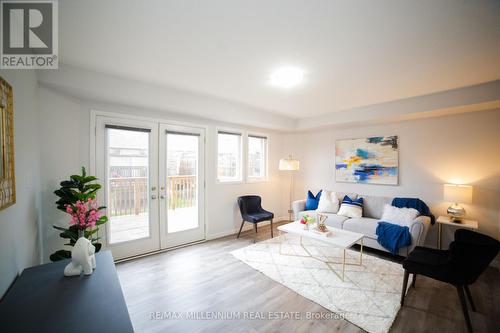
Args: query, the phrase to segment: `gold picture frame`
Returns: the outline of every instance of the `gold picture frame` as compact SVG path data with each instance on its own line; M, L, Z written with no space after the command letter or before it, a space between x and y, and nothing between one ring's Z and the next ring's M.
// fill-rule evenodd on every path
M13 91L11 85L0 76L0 210L4 209L16 203L15 169L14 164L14 142L13 109Z

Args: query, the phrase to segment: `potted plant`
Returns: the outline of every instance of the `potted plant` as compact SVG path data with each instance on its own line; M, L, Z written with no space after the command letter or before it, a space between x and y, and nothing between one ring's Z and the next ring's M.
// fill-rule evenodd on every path
M60 183L61 187L54 192L59 198L56 203L58 209L70 215L69 227L52 226L61 232L59 236L69 241L64 245L73 247L80 237L86 237L95 247L95 252L99 252L102 246L99 235L99 227L108 221L107 217L100 212L107 207L103 206L98 206L96 198L97 191L101 189L101 185L96 183L97 178L93 176L88 176L84 167L82 167L82 175L71 175L69 180L65 180ZM71 258L71 251L64 249L57 251L50 256L50 261L56 261Z

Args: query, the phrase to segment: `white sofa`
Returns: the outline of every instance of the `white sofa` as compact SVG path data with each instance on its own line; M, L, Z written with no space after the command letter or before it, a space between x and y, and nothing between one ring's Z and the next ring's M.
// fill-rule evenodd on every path
M341 199L346 195L353 199L362 197L364 202L363 211L363 217L359 218L351 218L331 213L320 213L327 216L326 224L333 227L352 231L360 233L365 236L363 241L364 245L379 250L388 251L377 242L376 228L378 222L382 216L385 203L391 205L393 198L387 197L363 195L359 195L354 193L341 193L337 192L337 196ZM430 225L430 218L426 216L418 216L409 226L410 231L412 238L412 242L410 246L399 249L399 255L403 256L407 256L413 249L416 245L423 245ZM305 211L306 200L293 201L292 207L296 221L306 214L316 218L316 210Z

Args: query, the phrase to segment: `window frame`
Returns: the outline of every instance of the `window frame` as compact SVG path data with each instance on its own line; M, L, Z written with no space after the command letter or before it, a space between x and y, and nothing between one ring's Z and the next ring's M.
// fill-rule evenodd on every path
M246 149L245 154L246 158L245 162L246 170L246 182L249 183L267 182L269 179L269 143L270 139L268 134L258 132L248 131L245 136L246 138ZM265 143L264 147L265 151L264 158L264 177L251 177L249 174L249 170L250 166L249 161L249 138L252 137L265 139Z
M245 132L239 129L230 128L222 127L216 127L216 131L215 136L216 136L215 145L215 152L216 150L215 159L215 179L217 184L240 184L244 182L245 177L243 165L245 164L244 157L244 152L245 148L244 143ZM239 178L234 180L226 180L220 179L218 175L219 163L219 134L221 133L232 134L240 136L239 169Z

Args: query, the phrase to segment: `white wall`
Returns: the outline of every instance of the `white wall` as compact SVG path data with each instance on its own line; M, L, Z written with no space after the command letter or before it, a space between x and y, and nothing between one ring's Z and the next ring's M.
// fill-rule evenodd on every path
M17 275L25 268L37 264L40 259L39 216L40 199L39 186L40 172L39 165L40 157L39 130L38 87L34 71L20 70L2 70L0 75L12 85L14 102L14 132L15 166L17 198L16 204L0 211L0 296L1 298Z
M287 136L284 150L290 150L301 162L301 170L296 174L295 199L304 198L308 189L316 191L320 189L328 189L374 195L413 197L419 197L429 204L436 215L444 214L449 204L442 202L442 183L457 182L474 185L473 203L469 206L465 205L469 217L479 221L479 230L500 239L500 110L494 110L460 115L367 126L356 126L313 131ZM398 135L400 140L399 155L400 164L399 185L395 186L337 183L334 174L334 147L336 139L365 137L378 135ZM436 228L432 228L427 243L435 246ZM446 238L444 244L452 238L452 231L448 228L445 233Z
M236 204L236 197L246 194L258 194L262 196L264 208L273 211L277 217L286 216L287 202L287 182L283 183L282 176L277 169L279 159L286 155L283 149L283 134L271 130L239 126L161 110L157 110L83 100L42 86L40 90L41 116L41 134L40 139L43 144L41 148L43 158L41 162L42 174L42 190L43 202L42 209L44 229L45 249L44 258L47 262L49 254L62 247L63 241L52 228L53 224L65 225L68 219L66 215L55 208L56 197L53 193L61 180L65 179L71 174L79 171L81 166L90 166L90 143L89 139L90 113L92 109L107 112L113 112L176 121L190 122L207 126L206 167L206 230L207 238L215 238L236 232L241 222L240 216ZM215 183L216 126L226 126L256 131L269 134L269 181L260 183L220 184Z
M77 172L82 165L89 166L90 158L89 126L91 109L201 124L208 126L206 164L207 182L206 221L208 238L213 238L237 231L240 221L235 199L239 195L254 193L262 195L266 207L281 217L285 216L288 203L288 177L276 170L278 159L291 153L301 160L301 170L296 175L295 198L302 198L308 189L318 190L322 188L378 195L420 197L430 205L436 215L444 213L448 205L442 202L442 184L456 180L474 185L474 203L467 208L469 217L479 219L481 231L496 237L500 236L500 211L499 206L500 178L500 155L493 153L500 150L500 110L366 126L355 126L288 134L261 129L255 130L270 133L270 181L265 183L247 184L216 184L215 179L215 126L236 126L212 120L167 111L134 107L80 99L52 89L40 87L41 114L42 170L42 205L45 246L45 261L50 253L60 248L63 242L51 226L55 223L65 225L68 217L55 209L54 203L56 199L52 192L57 188L59 182L73 172ZM400 184L396 186L386 186L336 183L334 179L334 143L336 139L368 136L383 134L397 134L400 138ZM428 238L428 245L435 245L436 228L432 228ZM450 229L445 234L445 242L453 236Z

